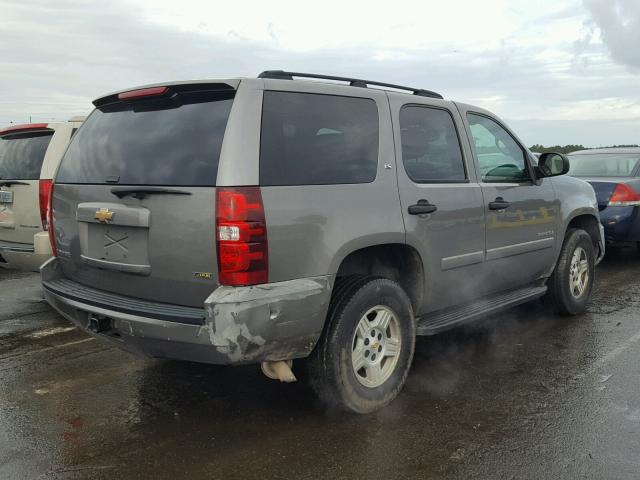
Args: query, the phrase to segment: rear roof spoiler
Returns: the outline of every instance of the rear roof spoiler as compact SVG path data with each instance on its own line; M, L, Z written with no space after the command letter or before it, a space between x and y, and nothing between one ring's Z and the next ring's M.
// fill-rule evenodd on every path
M44 130L48 129L48 123L30 123L32 124L27 124L13 125L9 127L0 130L0 136L9 134L25 132L32 131Z
M237 89L241 79L213 79L211 80L199 80L175 82L171 82L160 84L155 84L126 89L110 93L97 98L92 102L95 107L99 107L108 104L120 101L119 95L125 93L160 87L168 87L167 93L169 94L183 90L202 88L209 88L213 90L228 91Z

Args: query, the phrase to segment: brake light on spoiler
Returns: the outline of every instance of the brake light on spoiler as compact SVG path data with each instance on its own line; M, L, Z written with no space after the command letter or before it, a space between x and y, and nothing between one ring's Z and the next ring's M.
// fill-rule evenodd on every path
M165 95L169 90L169 88L165 86L160 86L156 87L152 87L135 90L124 92L118 94L118 100L123 101L129 101L153 97L159 97Z
M18 133L32 131L43 130L48 128L48 123L32 123L30 124L24 124L11 126L0 130L0 136L14 133Z
M266 223L260 187L217 187L216 212L216 239L219 281L223 285L235 286L268 283L268 252Z

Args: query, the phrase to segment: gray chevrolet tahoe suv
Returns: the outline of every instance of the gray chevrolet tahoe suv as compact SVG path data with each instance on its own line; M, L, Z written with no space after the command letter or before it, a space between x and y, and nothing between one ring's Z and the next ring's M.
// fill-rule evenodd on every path
M565 175L569 162L560 154L544 154L537 161L501 120L483 109L447 100L433 92L353 79L269 70L256 78L226 79L163 84L111 94L94 101L95 109L69 145L54 181L50 221L55 257L41 268L46 298L62 315L93 334L127 350L149 356L219 364L262 363L264 372L283 381L295 380L290 362L296 358L320 396L327 402L362 414L389 403L403 386L412 360L416 335L430 335L492 313L545 295L561 313L582 313L593 286L594 266L605 250L594 193L587 183Z

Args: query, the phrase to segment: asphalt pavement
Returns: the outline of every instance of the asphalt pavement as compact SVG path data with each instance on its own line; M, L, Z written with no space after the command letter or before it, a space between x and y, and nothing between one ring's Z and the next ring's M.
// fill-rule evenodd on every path
M286 385L265 378L257 366L223 367L138 358L89 337L52 311L42 298L37 275L0 270L0 479L244 479L454 479L564 478L623 479L640 478L640 257L634 249L610 253L597 271L597 285L587 314L571 318L554 316L537 301L474 325L433 337L419 339L413 368L403 392L389 407L373 415L358 416L326 411L303 382Z

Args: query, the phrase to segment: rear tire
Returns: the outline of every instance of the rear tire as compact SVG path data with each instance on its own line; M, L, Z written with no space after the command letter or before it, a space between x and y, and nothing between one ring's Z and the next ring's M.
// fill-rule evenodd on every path
M585 311L593 286L595 270L595 249L591 238L588 233L580 229L570 229L566 235L559 258L553 273L549 280L548 285L547 299L557 312L564 315L576 315Z
M351 277L339 281L335 287L324 333L314 351L307 361L307 365L312 387L323 401L331 406L357 413L369 413L381 408L391 402L403 387L413 358L416 332L411 302L402 288L394 281L382 278L368 277Z

